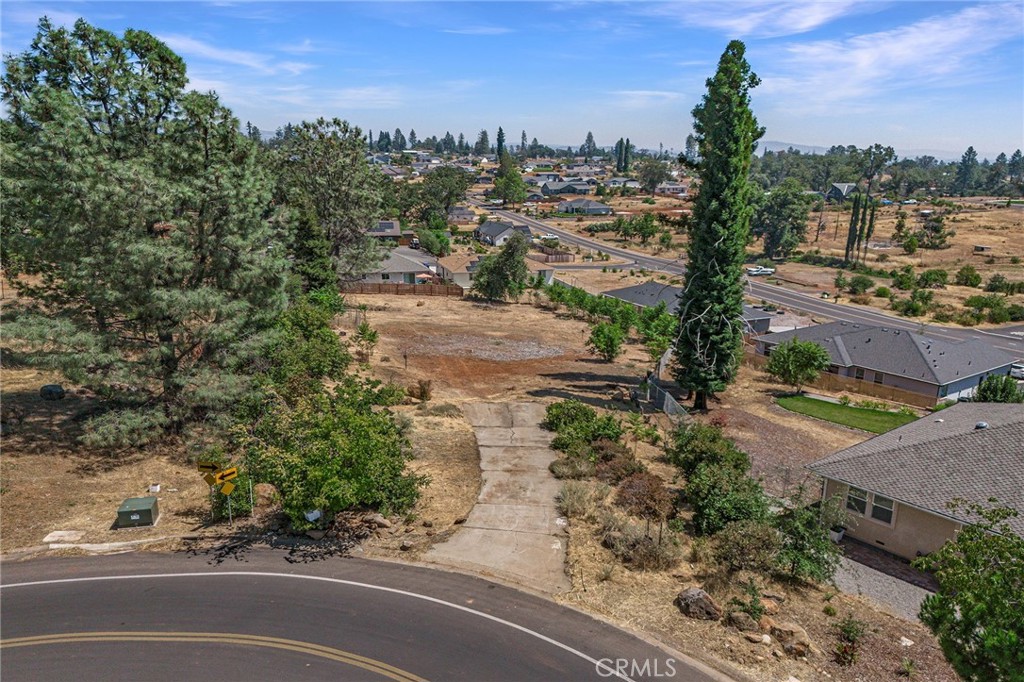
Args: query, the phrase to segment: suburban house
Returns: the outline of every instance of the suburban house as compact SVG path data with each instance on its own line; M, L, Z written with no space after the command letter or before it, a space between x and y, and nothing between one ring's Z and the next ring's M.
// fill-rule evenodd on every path
M611 207L596 201L588 199L575 199L559 203L555 210L560 213L574 213L590 215L610 215L612 211Z
M474 273L484 255L473 253L469 254L455 254L441 258L438 262L438 273L443 279L466 289L471 288ZM543 263L530 259L525 259L526 264L531 276L541 275L545 284L549 284L553 281L556 265Z
M857 190L857 183L833 183L826 194L826 198L832 201L841 202L850 196L854 192Z
M475 212L466 207L458 206L453 206L448 212L447 219L449 223L458 224L470 224L476 222L477 216Z
M604 186L611 188L626 187L628 188L639 189L641 184L636 180L624 177L613 177L604 181Z
M639 309L656 306L659 302L664 302L669 313L677 314L679 303L678 298L683 289L679 287L663 284L652 280L644 283L628 287L602 292L602 296L621 300L632 304ZM760 309L744 304L742 316L745 334L762 334L768 332L772 315Z
M688 185L682 183L671 181L661 182L654 191L658 194L673 195L685 195L688 191Z
M1015 358L978 340L972 340L956 343L905 330L861 325L847 322L835 322L769 334L756 339L757 354L769 356L772 348L793 338L818 343L830 354L831 362L828 372L920 394L937 400L970 397L987 375L1008 375Z
M381 172L387 177L393 180L396 180L405 178L407 174L404 169L391 165L383 165L381 168Z
M533 177L537 178L541 183L548 182L558 182L562 181L561 173L553 172L537 172Z
M412 249L404 246L398 246L390 251L385 259L375 271L364 275L361 281L368 283L414 284L419 283L429 283L435 279L438 268L436 259L424 251Z
M561 182L545 182L541 188L542 194L546 196L565 194L587 195L593 192L593 188L586 183L579 182L575 183Z
M824 497L840 496L849 520L845 533L852 538L909 560L936 551L964 525L979 520L971 517L966 508L950 509L949 504L957 499L987 507L999 504L1024 510L1024 472L1021 449L1024 439L1024 411L1019 404L983 403L961 403L835 453L807 466L822 478ZM1024 537L1024 515L1006 520L1012 531Z
M474 237L482 243L494 246L502 246L517 232L521 233L528 240L532 239L532 234L530 230L527 226L495 221L487 221L479 226L474 232Z
M402 237L402 233L399 221L393 220L379 220L375 226L371 226L367 231L367 235L381 240L393 242L397 244Z

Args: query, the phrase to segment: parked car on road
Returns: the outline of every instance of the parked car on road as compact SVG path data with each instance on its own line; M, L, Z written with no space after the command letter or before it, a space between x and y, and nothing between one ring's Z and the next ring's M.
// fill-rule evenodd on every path
M746 271L749 276L755 276L770 275L774 274L776 270L772 268L761 266L756 266L752 267L748 267Z
M1016 379L1024 379L1024 363L1015 363L1011 365L1010 376Z

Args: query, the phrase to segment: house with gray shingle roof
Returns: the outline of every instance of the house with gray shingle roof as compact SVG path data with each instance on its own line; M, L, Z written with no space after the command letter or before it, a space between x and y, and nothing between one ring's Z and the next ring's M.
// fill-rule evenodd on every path
M593 189L591 186L585 183L555 182L545 182L541 188L542 194L545 196L564 194L580 194L584 195L592 193Z
M826 198L833 201L841 202L847 198L853 193L857 191L857 183L833 183L826 194Z
M678 314L679 295L684 290L680 287L664 284L651 280L640 284L603 292L602 296L621 300L632 304L639 309L656 306L660 303L665 303L667 312ZM742 319L744 324L744 334L763 334L769 331L771 320L773 316L769 313L743 303Z
M584 199L580 198L562 202L557 205L556 211L560 213L573 213L591 215L611 215L612 211L611 207L599 202L589 199Z
M768 356L773 347L793 338L818 343L829 353L831 360L830 373L914 392L937 400L965 398L973 395L981 381L988 375L1008 375L1015 358L979 340L960 342L946 341L929 334L920 334L905 330L862 325L846 322L836 322L765 335L756 339L757 353Z
M824 479L823 493L826 498L838 496L848 514L847 536L908 559L936 551L964 525L978 521L964 508L949 508L954 499L991 507L990 499L1024 512L1024 408L1019 404L961 403L828 456L807 467ZM1024 513L1007 520L1012 531L1024 537Z
M438 266L437 260L424 251L410 248L405 246L398 246L389 251L381 264L372 272L365 274L361 281L369 283L404 284L412 284L429 282L436 278Z

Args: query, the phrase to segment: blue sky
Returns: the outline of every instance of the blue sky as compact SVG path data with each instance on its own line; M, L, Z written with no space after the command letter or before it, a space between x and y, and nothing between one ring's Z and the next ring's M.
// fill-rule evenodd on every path
M691 128L691 112L729 39L744 39L750 64L763 82L753 93L754 112L767 131L764 139L816 145L888 143L904 154L924 152L958 156L970 144L984 157L1024 147L1024 2L720 2L247 2L4 2L0 6L0 39L4 53L20 52L30 44L39 15L69 27L77 17L118 33L129 27L153 32L187 60L192 88L216 90L239 118L270 132L284 123L321 116L345 118L367 130L414 129L419 137L463 132L471 142L484 127L493 139L499 125L514 145L523 131L547 144L581 144L589 129L602 147L628 136L638 147L680 149Z

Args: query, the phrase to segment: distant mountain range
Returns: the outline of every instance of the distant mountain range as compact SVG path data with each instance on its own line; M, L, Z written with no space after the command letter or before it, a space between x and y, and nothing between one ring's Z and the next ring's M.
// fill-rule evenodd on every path
M758 151L762 154L766 151L783 151L792 148L806 154L823 154L827 151L828 147L808 145L779 141L767 140L758 142ZM908 149L896 148L896 152L899 158L914 158L922 156L931 156L943 161L959 161L964 151L956 152L947 150L929 149ZM999 152L983 152L979 149L978 153L979 159L987 158L991 160L995 159ZM1003 150L1009 155L1014 150Z

